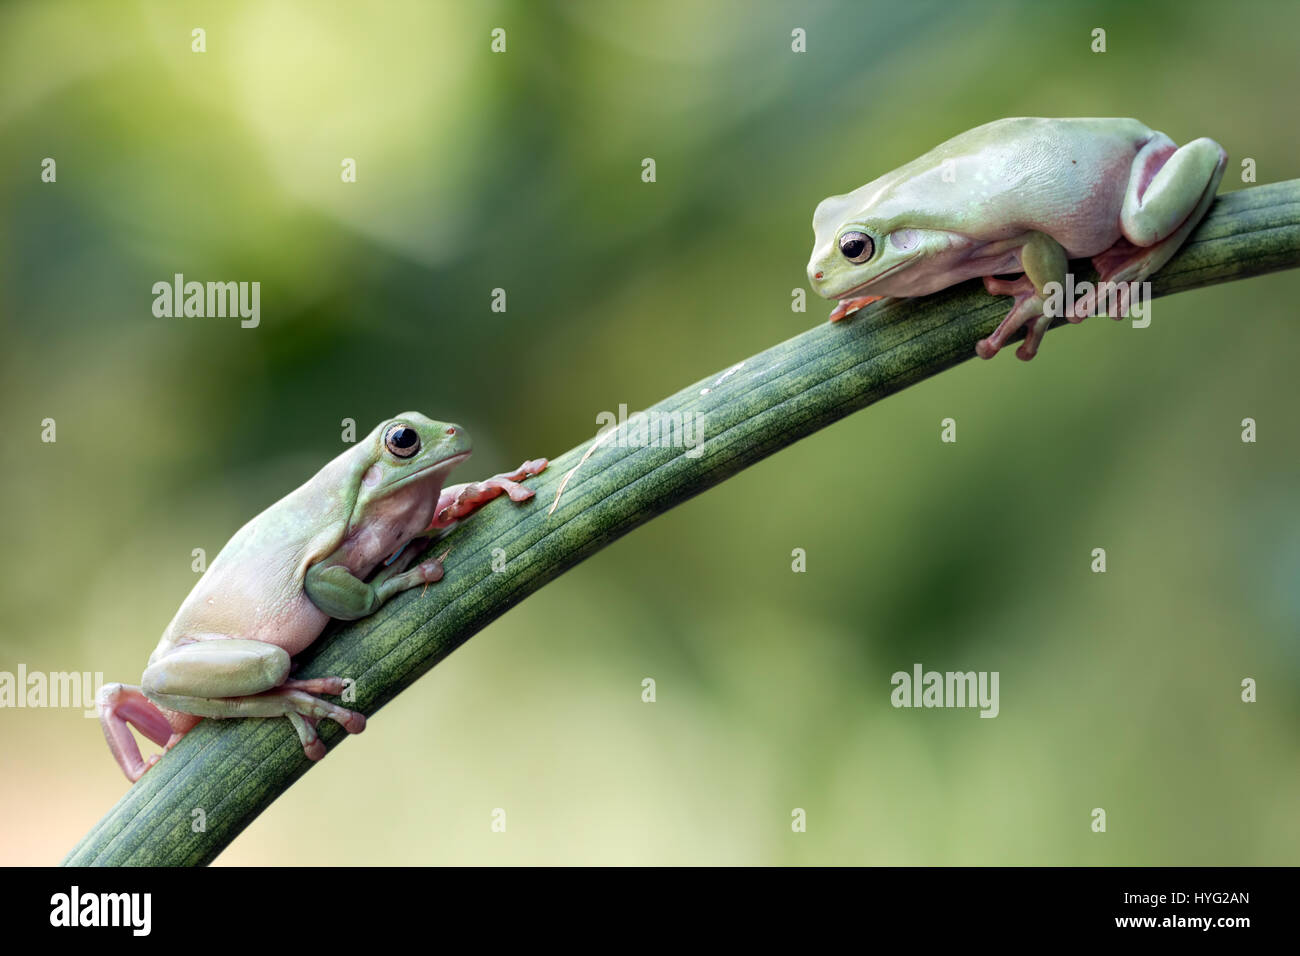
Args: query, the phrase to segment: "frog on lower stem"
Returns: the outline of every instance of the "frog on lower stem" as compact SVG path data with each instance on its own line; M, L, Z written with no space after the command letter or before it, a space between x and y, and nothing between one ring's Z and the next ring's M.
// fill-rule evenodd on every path
M368 436L332 460L310 480L245 524L219 553L179 609L150 658L140 686L107 684L96 699L101 723L111 751L129 780L138 780L162 755L143 758L128 724L168 751L203 718L286 717L295 728L307 757L319 761L326 751L315 730L320 719L332 719L353 734L365 729L365 716L319 698L342 693L346 682L338 676L290 680L291 658L316 641L330 618L353 620L370 615L399 592L441 580L445 555L405 567L421 549L412 544L432 539L503 492L516 502L526 502L535 493L519 482L542 472L549 463L541 458L483 481L444 487L448 471L471 455L470 441L463 429L409 411L377 426Z

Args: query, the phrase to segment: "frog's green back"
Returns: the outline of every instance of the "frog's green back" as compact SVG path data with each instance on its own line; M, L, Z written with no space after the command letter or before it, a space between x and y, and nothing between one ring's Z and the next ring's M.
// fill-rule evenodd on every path
M1042 222L1055 211L1092 200L1101 184L1127 180L1127 170L1138 150L1156 134L1134 119L1018 117L998 120L959 134L917 158L848 194L840 206L849 217L858 211L864 223L876 224L882 234L906 226L952 229L975 235L1013 231Z
M343 540L356 501L361 477L367 462L362 441L338 455L311 478L243 525L218 553L176 613L159 643L160 649L191 632L241 634L251 618L271 618L293 605L301 597L305 570L313 562L335 550Z

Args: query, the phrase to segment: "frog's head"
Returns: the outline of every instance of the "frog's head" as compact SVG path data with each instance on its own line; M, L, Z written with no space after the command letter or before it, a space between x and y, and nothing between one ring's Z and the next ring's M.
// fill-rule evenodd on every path
M399 490L416 483L428 486L435 501L450 469L470 455L471 447L468 435L460 426L432 420L417 412L406 412L380 424L366 439L367 466L361 476L356 514L365 513L370 502L390 498Z
M878 281L903 269L926 252L921 231L910 228L900 228L885 223L862 206L859 194L828 197L818 205L813 218L815 244L807 269L812 289L824 298L844 300L858 295L889 294L875 291Z

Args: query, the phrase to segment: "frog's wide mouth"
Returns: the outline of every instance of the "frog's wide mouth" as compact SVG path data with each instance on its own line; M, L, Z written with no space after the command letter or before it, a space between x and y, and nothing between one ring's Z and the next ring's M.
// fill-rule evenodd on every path
M389 485L389 490L394 489L419 480L426 477L431 473L437 471L448 472L456 465L470 457L472 450L467 450L429 464L409 474L405 475L399 480Z
M408 480L417 478L430 472L436 470L449 470L456 465L462 462L470 457L472 451L468 450L431 463L408 476Z
M834 299L841 301L851 297L906 265L910 262L913 257L909 257L886 270L858 285L844 291L827 295L826 298Z

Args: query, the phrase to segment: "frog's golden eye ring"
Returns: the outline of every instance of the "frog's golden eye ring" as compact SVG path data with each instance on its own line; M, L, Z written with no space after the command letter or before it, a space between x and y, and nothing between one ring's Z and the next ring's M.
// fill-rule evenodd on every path
M858 231L849 231L840 236L838 243L841 253L851 262L857 264L865 262L871 258L874 252L874 242L868 234Z
M402 459L409 459L418 453L420 449L420 438L418 432L413 428L404 424L398 423L389 428L385 436L385 447L396 457Z

